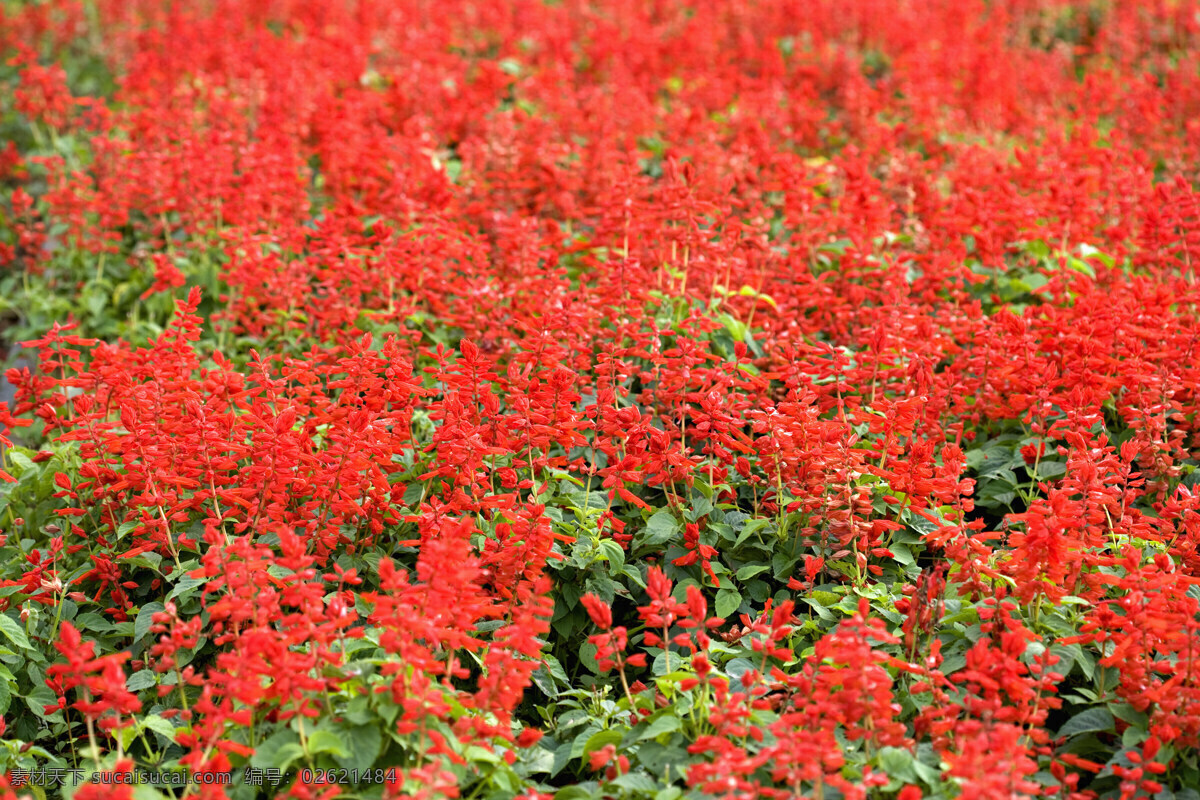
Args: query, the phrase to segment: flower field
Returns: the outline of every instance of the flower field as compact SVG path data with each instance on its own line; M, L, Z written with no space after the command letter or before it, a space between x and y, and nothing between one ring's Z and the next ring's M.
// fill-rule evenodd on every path
M0 0L0 478L0 798L426 798L938 800L1200 800L1200 2L1178 0Z

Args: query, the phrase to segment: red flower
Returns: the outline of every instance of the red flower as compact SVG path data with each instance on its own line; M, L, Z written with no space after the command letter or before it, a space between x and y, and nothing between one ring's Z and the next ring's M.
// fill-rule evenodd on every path
M1032 466L1045 455L1046 447L1044 442L1038 442L1036 443L1023 445L1020 449L1020 453L1026 465Z
M167 292L186 284L186 276L172 263L170 258L164 254L152 254L150 258L154 266L154 282L151 287L143 292L140 299L144 300L158 292Z

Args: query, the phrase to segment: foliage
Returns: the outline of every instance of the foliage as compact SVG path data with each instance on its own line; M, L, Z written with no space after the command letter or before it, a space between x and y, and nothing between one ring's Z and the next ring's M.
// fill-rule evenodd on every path
M1200 319L1193 252L1199 252L1200 13L1195 3L1023 2L550 2L44 0L0 5L0 346L10 363L0 409L0 756L4 797L56 793L18 780L32 770L82 770L63 797L411 797L979 799L1036 797L1200 799L1200 498L1196 494ZM128 770L191 779L185 786L112 784Z

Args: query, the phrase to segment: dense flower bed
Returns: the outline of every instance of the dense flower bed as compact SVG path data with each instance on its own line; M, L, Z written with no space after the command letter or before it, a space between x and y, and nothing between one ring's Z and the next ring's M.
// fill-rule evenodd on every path
M1200 68L1200 6L1192 0L504 0L0 0L0 347L10 364L0 416L0 761L5 797L132 798L198 797L735 798L1136 798L1200 800L1200 438Z

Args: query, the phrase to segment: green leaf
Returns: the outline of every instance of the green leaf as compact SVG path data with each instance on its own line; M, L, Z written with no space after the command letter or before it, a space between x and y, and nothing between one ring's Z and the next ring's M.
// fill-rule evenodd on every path
M880 749L877 759L878 766L889 778L905 783L915 782L916 776L913 765L915 760L911 752L902 748L886 746Z
M1066 646L1059 643L1053 643L1050 648L1050 652L1059 658L1059 662L1049 669L1065 677L1069 675L1073 668L1077 655L1077 651L1080 649L1078 645Z
M761 564L747 564L736 571L736 578L740 581L744 581L770 569L769 565Z
M1110 268L1114 265L1115 261L1114 257L1087 243L1083 243L1078 247L1079 256L1084 259L1091 258L1095 258L1099 260L1106 266Z
M827 591L819 590L814 590L811 594L812 598L825 607L835 606L842 598L842 595Z
M656 684L660 691L665 693L670 689L679 684L682 680L694 678L695 674L692 672L684 670L677 670L667 673L658 675L655 679ZM662 659L664 654L660 653L656 660Z
M1093 269L1091 265L1077 258L1069 257L1067 260L1070 268L1085 275L1090 278L1094 279L1096 277Z
M343 731L342 735L351 751L348 756L341 757L335 756L340 766L346 769L352 770L356 769L360 772L370 768L378 757L382 748L383 738L382 733L377 725L364 725Z
M591 642L587 642L582 645L579 650L580 660L587 669L594 673L599 673L599 667L595 657L598 650L597 646Z
M808 603L811 608L815 611L820 618L829 621L834 620L835 616L815 599L811 597L806 597L802 599Z
M905 545L897 543L892 543L888 548L897 562L906 566L910 566L914 564L915 560L909 548Z
M1084 733L1109 731L1113 729L1115 724L1113 714L1105 707L1094 707L1085 710L1074 716L1064 724L1058 733L1057 738L1070 737Z
M166 719L156 715L148 715L140 722L144 729L149 729L171 741L175 741L176 730L174 725Z
M0 633L18 647L25 650L32 650L31 645L24 631L18 623L10 617L4 614L0 614Z
M740 680L744 674L757 669L757 665L748 659L744 658L734 658L724 665L724 670L729 677L736 681Z
M570 681L564 669L558 659L554 656L550 654L545 654L542 658L542 663L554 679L564 685L569 685Z
M20 469L13 473L15 477L19 477L27 472L36 468L35 463L26 455L14 449L7 453L9 460Z
M115 734L119 739L122 748L128 749L136 737L138 733L136 726L128 725L117 730Z
M190 575L184 575L174 587L166 599L170 600L182 596L199 586L203 585L208 582L206 577L194 577Z
M727 619L738 610L742 603L742 596L737 590L726 588L719 591L716 598L715 607L715 612L718 617Z
M703 494L699 491L697 491L688 515L691 521L695 522L712 512L714 507L711 499Z
M104 633L111 632L114 626L110 622L94 612L86 612L77 615L73 622L76 628L82 631L87 631L95 633Z
M329 730L316 730L308 739L308 751L313 754L320 753L330 753L336 757L347 758L351 755L341 738L335 733Z
M37 718L44 719L48 718L43 707L53 705L58 702L58 697L51 689L43 685L34 688L25 699L27 705Z
M661 735L679 730L682 724L678 717L673 714L670 709L665 709L649 726L649 727L638 736L638 741L642 741L648 739L655 739Z
M735 547L738 547L757 531L765 527L769 524L768 520L760 518L757 518L746 521L739 534L735 543Z
M160 568L162 557L156 553L151 552L147 552L126 560L128 564L152 570L161 574Z
M584 745L582 756L586 758L591 753L611 744L615 746L620 744L623 738L622 732L617 730L602 730L589 737Z
M1148 738L1148 732L1131 726L1125 729L1122 735L1122 746L1128 750L1134 749Z
M251 766L262 769L271 768L283 768L291 761L281 761L289 754L282 752L285 747L294 746L299 750L299 737L294 731L285 728L279 731L257 745L254 755L250 759ZM303 755L303 751L299 751L299 755Z
M648 795L653 792L658 788L658 783L652 778L642 773L629 772L622 775L611 781L611 785L619 787L626 790L644 795Z
M662 545L675 537L679 530L679 522L668 509L661 509L648 520L645 530L640 542L642 546L652 547Z
M275 754L275 760L277 765L281 770L285 770L295 761L304 757L304 751L299 743L289 743L280 747Z
M159 613L165 610L163 604L158 602L150 602L143 606L139 611L134 623L134 632L133 637L135 641L139 641L147 635L153 622L152 618L154 614Z
M945 675L949 675L966 667L966 659L965 654L957 653L947 656L944 660L941 666L941 672Z
M912 765L913 769L919 779L930 786L935 786L939 784L941 779L941 772L935 767L918 760L913 760Z
M1143 712L1139 712L1130 705L1126 703L1114 703L1109 706L1109 709L1114 716L1133 726L1144 730L1148 728L1149 718L1147 714Z
M156 673L150 669L145 669L131 674L127 681L127 689L132 692L136 692L150 687L155 685L157 681Z
M625 552L619 543L611 539L602 539L599 544L600 548L606 559L612 566L611 572L615 574L620 572L625 563Z
M1088 651L1079 648L1077 655L1077 660L1081 670L1088 680L1092 680L1095 673L1096 661L1094 656Z
M749 595L752 600L757 603L763 603L767 600L771 593L769 584L762 580L755 579L750 581L743 586L744 592Z
M469 762L496 765L500 764L500 758L493 752L481 746L475 745L470 745L465 749L464 756Z
M569 758L579 758L585 755L585 748L593 735L601 730L599 723L593 722L585 727L582 732L575 736L569 746L570 747ZM556 763L558 758L556 750Z
M728 332L735 342L740 341L744 341L749 332L749 328L746 324L727 313L723 313L717 317L718 321L722 322Z
M1043 461L1039 463L1037 470L1037 477L1044 480L1045 479L1059 476L1065 474L1066 470L1066 466L1065 462L1055 461Z

